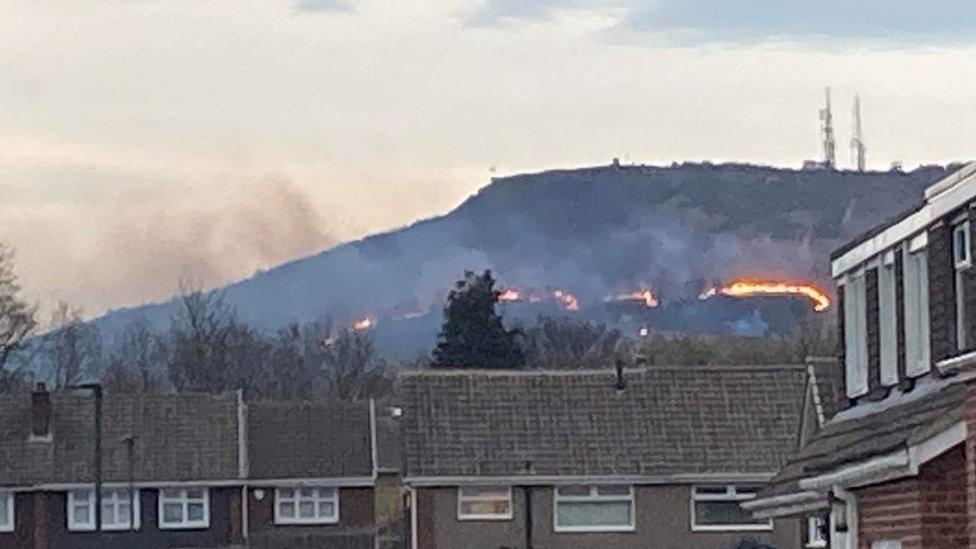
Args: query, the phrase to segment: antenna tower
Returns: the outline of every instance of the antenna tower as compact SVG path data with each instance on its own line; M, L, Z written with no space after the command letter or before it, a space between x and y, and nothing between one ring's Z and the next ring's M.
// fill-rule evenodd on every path
M858 172L864 172L866 164L865 159L865 152L866 148L863 139L861 119L861 114L859 96L855 95L853 107L853 137L851 142L852 154L855 161Z
M830 97L830 88L828 85L825 89L826 104L824 108L820 110L821 130L823 139L824 157L824 168L831 169L835 167L835 142Z

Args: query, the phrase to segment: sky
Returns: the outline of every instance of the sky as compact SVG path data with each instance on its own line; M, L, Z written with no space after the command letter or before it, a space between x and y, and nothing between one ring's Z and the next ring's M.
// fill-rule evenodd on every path
M0 240L17 248L17 269L27 295L45 310L61 299L84 308L87 315L172 295L183 281L207 288L355 238L447 212L497 175L622 161L657 165L686 160L741 161L794 167L819 155L818 116L826 84L832 86L840 163L849 166L850 108L855 92L861 96L869 168L885 169L895 160L909 166L972 159L976 117L976 27L964 0L796 0L417 0L142 0L36 1L0 0Z

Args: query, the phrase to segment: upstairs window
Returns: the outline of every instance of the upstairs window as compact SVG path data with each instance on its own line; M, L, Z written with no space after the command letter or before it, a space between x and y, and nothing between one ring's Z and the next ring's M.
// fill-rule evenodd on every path
M955 271L955 310L957 350L966 350L969 346L969 334L965 304L966 297L965 292L965 274L971 265L970 229L968 219L954 226L952 235L953 245L953 259Z
M159 495L159 528L164 529L176 529L209 528L209 494L207 489L203 488L196 489L161 489Z
M878 299L880 374L881 385L890 386L897 384L899 380L897 364L898 358L897 335L898 328L897 315L897 288L895 268L895 254L890 251L883 255L878 271Z
M134 529L131 525L134 516L136 530L139 526L139 514L138 491L135 492L135 497L130 496L129 490L124 488L103 488L101 500L101 530L105 531ZM67 503L68 529L72 531L95 531L95 498L93 489L70 490Z
M635 527L635 505L633 487L626 485L578 485L557 487L554 492L554 528L556 532L622 532L633 531Z
M312 487L310 488L280 488L276 490L275 522L279 524L329 524L338 522L339 502L339 493L336 487Z
M867 321L866 316L867 312L865 279L862 272L848 278L844 286L844 314L845 368L846 394L850 399L865 394L868 389L868 356L866 327Z
M508 520L512 518L512 492L511 487L481 486L463 486L458 488L458 520Z
M749 487L720 485L718 486L696 486L692 488L691 525L693 531L750 531L771 530L773 526L771 519L754 519L750 513L740 507L741 502L753 499L757 496L757 489Z
M911 376L922 375L930 370L929 286L926 248L919 246L915 249L910 244L903 253L904 273L904 294L906 373Z
M827 547L827 522L823 516L810 516L807 520L807 533L805 546L808 548L823 548Z
M0 532L13 532L15 523L14 506L14 497L12 492L6 491L0 491Z

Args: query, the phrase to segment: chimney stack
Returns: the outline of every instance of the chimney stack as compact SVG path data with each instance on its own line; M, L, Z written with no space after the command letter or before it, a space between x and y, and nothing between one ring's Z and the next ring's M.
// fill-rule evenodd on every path
M39 381L32 392L32 412L31 435L34 438L47 438L50 434L51 406L51 400L50 393L47 391L45 383Z
M616 388L618 391L622 391L626 389L626 381L624 377L624 363L622 359L617 359L615 363L616 375L617 380L616 383Z

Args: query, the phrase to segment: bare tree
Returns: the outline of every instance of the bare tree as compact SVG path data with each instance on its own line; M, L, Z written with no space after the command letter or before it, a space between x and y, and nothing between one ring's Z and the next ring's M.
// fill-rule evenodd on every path
M221 293L184 289L179 299L179 308L173 319L168 337L167 370L170 382L177 391L193 391L216 392L243 388L246 392L260 391L268 384L266 364L269 345L259 333L237 319L236 315Z
M62 301L57 306L52 314L48 331L42 336L40 358L42 375L56 388L62 388L99 375L98 368L101 357L101 338L97 327L82 320L82 310Z
M611 367L615 361L615 351L621 339L621 333L617 330L609 329L604 325L566 318L539 317L536 325L524 331L522 344L527 366L533 368L554 369Z
M143 392L159 391L163 384L163 375L166 365L166 348L164 339L152 330L147 320L140 318L125 328L121 335L121 341L111 353L102 380L104 385L120 390Z
M347 329L342 331L324 343L323 367L327 392L330 396L343 400L358 400L383 396L392 387L392 378L388 374L386 364L375 358L372 338L367 332Z
M19 372L11 366L11 359L15 353L21 350L34 332L37 325L36 318L36 307L28 304L21 294L21 288L14 270L14 250L0 241L0 389L10 385L18 376Z

